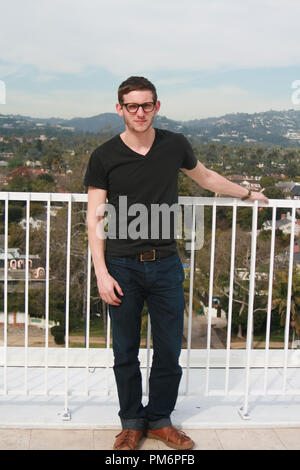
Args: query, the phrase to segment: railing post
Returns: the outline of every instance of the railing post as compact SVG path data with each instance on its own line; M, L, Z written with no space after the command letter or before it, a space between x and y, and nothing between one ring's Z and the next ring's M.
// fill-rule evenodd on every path
M107 304L107 322L106 341L106 380L107 392L107 396L109 396L109 379L110 359L110 352L111 348L110 346L111 338L110 340L111 324L111 319L109 311L109 304Z
M4 267L4 373L3 388L3 392L6 396L7 392L7 359L8 337L8 205L9 197L8 193L5 193L5 210L4 208L5 213L4 228L5 232L4 239L4 250L5 254Z
M293 271L294 247L295 229L296 209L297 208L293 207L292 212L292 223L290 239L289 267L288 276L287 302L286 307L285 335L284 344L284 356L283 379L283 386L282 391L284 395L286 392L287 370L288 357L289 337L290 325L291 307L292 285Z
M47 211L46 234L46 258L45 281L45 394L48 395L48 359L49 337L49 280L50 258L50 224L51 194L48 194L47 207Z
M70 282L70 260L71 238L71 228L72 194L69 195L68 206L67 233L67 242L66 277L66 294L65 317L65 376L64 393L65 397L64 402L64 411L62 417L62 421L71 420L71 413L68 407L68 393L69 395L68 386L68 376L69 344L69 304Z
M24 330L25 336L24 341L25 351L24 360L25 358L24 371L25 374L24 379L24 384L25 396L28 392L28 332L29 314L28 307L29 291L28 293L29 287L29 242L30 226L29 222L30 218L30 193L28 193L26 200L26 236L25 247L26 245L25 252L25 285L24 283L25 291L25 319Z
M186 388L185 395L188 395L189 389L189 379L190 363L191 341L192 318L193 310L193 297L194 275L194 262L195 252L196 218L196 206L192 205L192 221L191 240L191 244L190 267L190 275L189 296L189 300L188 323L187 353L186 366Z
M145 395L148 396L149 390L149 386L150 366L150 356L151 336L151 322L149 313L148 312L147 319L147 341L146 345L147 351L146 372L146 386Z
M251 359L251 354L253 335L253 310L255 290L255 280L256 258L257 227L258 203L256 200L252 209L252 225L251 248L250 274L249 291L248 317L247 322L247 335L246 348L245 389L244 405L239 409L240 416L244 419L251 419L248 410L249 384L250 375Z
M210 266L209 289L209 303L208 308L207 331L207 350L206 373L206 379L205 394L208 395L209 391L209 384L210 362L211 338L212 311L212 303L214 284L214 273L215 251L215 246L216 224L216 202L213 203L212 224L211 246L210 259Z
M91 273L91 253L89 244L88 243L87 252L87 268L86 299L86 314L85 337L86 359L86 394L88 397L89 391L88 383L89 377L89 352L90 346L89 348L90 340L90 295Z
M227 329L226 364L225 387L225 395L228 395L229 379L230 353L231 339L232 317L233 296L234 282L234 277L235 255L236 233L237 204L236 199L233 207L232 226L231 254L230 273L229 301L228 299L228 314Z
M268 294L267 317L266 333L265 356L265 361L264 384L264 395L267 391L267 378L269 358L270 331L271 325L271 320L272 298L273 283L274 263L275 240L276 218L276 208L274 205L272 213L272 226L270 256L269 279L268 290Z

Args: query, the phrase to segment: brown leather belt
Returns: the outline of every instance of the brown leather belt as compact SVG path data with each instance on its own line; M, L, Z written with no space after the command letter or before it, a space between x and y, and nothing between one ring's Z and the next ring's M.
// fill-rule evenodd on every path
M139 260L143 262L144 261L155 261L157 258L157 252L154 248L153 250L150 250L143 253L141 253L137 256L139 256Z
M133 255L123 255L125 256L118 255L121 257L128 258L136 260L143 262L154 261L167 257L176 253L176 251L164 250L160 250L152 249L154 250L149 250L145 252ZM107 254L106 253L106 256L109 260L109 258L113 258L116 256L111 256Z
M154 249L153 249L136 255L130 256L130 258L134 259L138 259L138 260L143 262L147 261L155 261L158 259L164 258L171 255L175 253L176 252L166 251L162 251Z

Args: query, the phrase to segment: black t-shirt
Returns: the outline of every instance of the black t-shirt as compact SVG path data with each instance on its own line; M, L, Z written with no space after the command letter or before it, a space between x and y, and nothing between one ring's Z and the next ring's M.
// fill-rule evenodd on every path
M170 212L171 229L169 234L156 227L158 219L151 215L152 206L166 205L170 208L178 204L178 173L180 168L193 169L198 163L190 144L183 135L165 130L155 129L155 138L153 144L148 153L144 156L130 149L118 135L96 148L91 155L84 179L84 185L107 189L107 203L112 206L112 211L108 209L108 223L110 228L107 234L105 252L111 256L131 256L154 248L176 252L176 224L174 223L175 211ZM159 226L166 217L162 211L159 216ZM144 218L145 213L144 208L148 210L148 221ZM142 211L140 210L141 206L131 206L134 204L143 204Z

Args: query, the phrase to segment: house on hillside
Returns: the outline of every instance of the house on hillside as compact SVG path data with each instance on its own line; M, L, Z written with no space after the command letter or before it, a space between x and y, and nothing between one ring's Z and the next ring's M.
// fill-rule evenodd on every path
M292 222L293 224L291 213L289 212L286 214L281 214L281 219L277 220L276 219L275 227L276 229L280 229L284 233L289 235L291 233L292 229ZM272 220L265 220L267 221L262 224L262 229L265 230L271 230L272 228ZM295 236L296 236L300 235L300 220L296 218L295 223Z
M283 230L281 231L286 234L290 234L292 229L292 217L289 211L287 214L283 214L281 215L281 219L276 221L275 226L276 230L277 229ZM266 220L262 225L262 229L265 230L271 230L272 228L272 220ZM296 236L300 235L300 220L296 218L295 223L295 236Z
M297 200L299 200L300 198L300 183L297 183L293 181L288 181L286 182L277 182L275 186L280 189L283 193L287 193L290 195L289 199L291 198Z
M29 219L29 224L32 229L38 229L42 227L42 226L46 227L47 221L47 214L45 213L43 214L39 214L39 216L38 217L34 217L30 216ZM56 213L62 209L62 207L60 206L56 206L52 205L50 209L50 216L54 217L58 214ZM26 218L23 218L19 223L19 225L24 229L22 230L26 230L26 226L27 222L26 223Z
M275 184L275 187L279 189L284 193L290 193L292 189L295 185L296 183L292 181L280 181Z
M293 193L293 199L298 200L300 200L300 184L295 184L295 185L291 190L292 195Z
M25 270L26 268L26 255L21 253L21 250L18 248L7 248L7 254L8 270L14 271ZM28 266L30 270L34 270L34 272L41 274L41 270L38 271L39 268L45 269L41 267L40 255L36 255L28 254ZM0 248L0 269L4 269L5 265L5 252L4 248ZM44 275L44 270L43 273Z
M47 173L47 171L43 169L38 169L30 168L26 166L22 166L14 169L11 171L12 178L14 176L24 176L41 175Z
M229 175L228 178L229 180L242 186L246 188L247 189L254 191L261 191L261 187L260 182L261 177L259 176L254 176L234 175Z

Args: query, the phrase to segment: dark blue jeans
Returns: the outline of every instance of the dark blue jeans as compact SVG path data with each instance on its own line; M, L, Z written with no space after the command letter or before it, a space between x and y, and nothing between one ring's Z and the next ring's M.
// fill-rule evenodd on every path
M179 255L175 253L167 257L150 262L142 262L137 259L125 258L106 258L107 267L109 272L117 281L123 290L122 303L118 306L109 305L112 328L114 359L114 371L117 387L120 406L119 414L123 429L158 429L171 424L170 415L174 409L178 394L178 390L182 372L179 361L182 344L184 310L185 302L183 289L184 271ZM145 301L147 305L150 317L153 342L153 357L151 371L149 379L149 398L147 406L142 405L142 385L140 367L138 357L140 344L141 314Z

